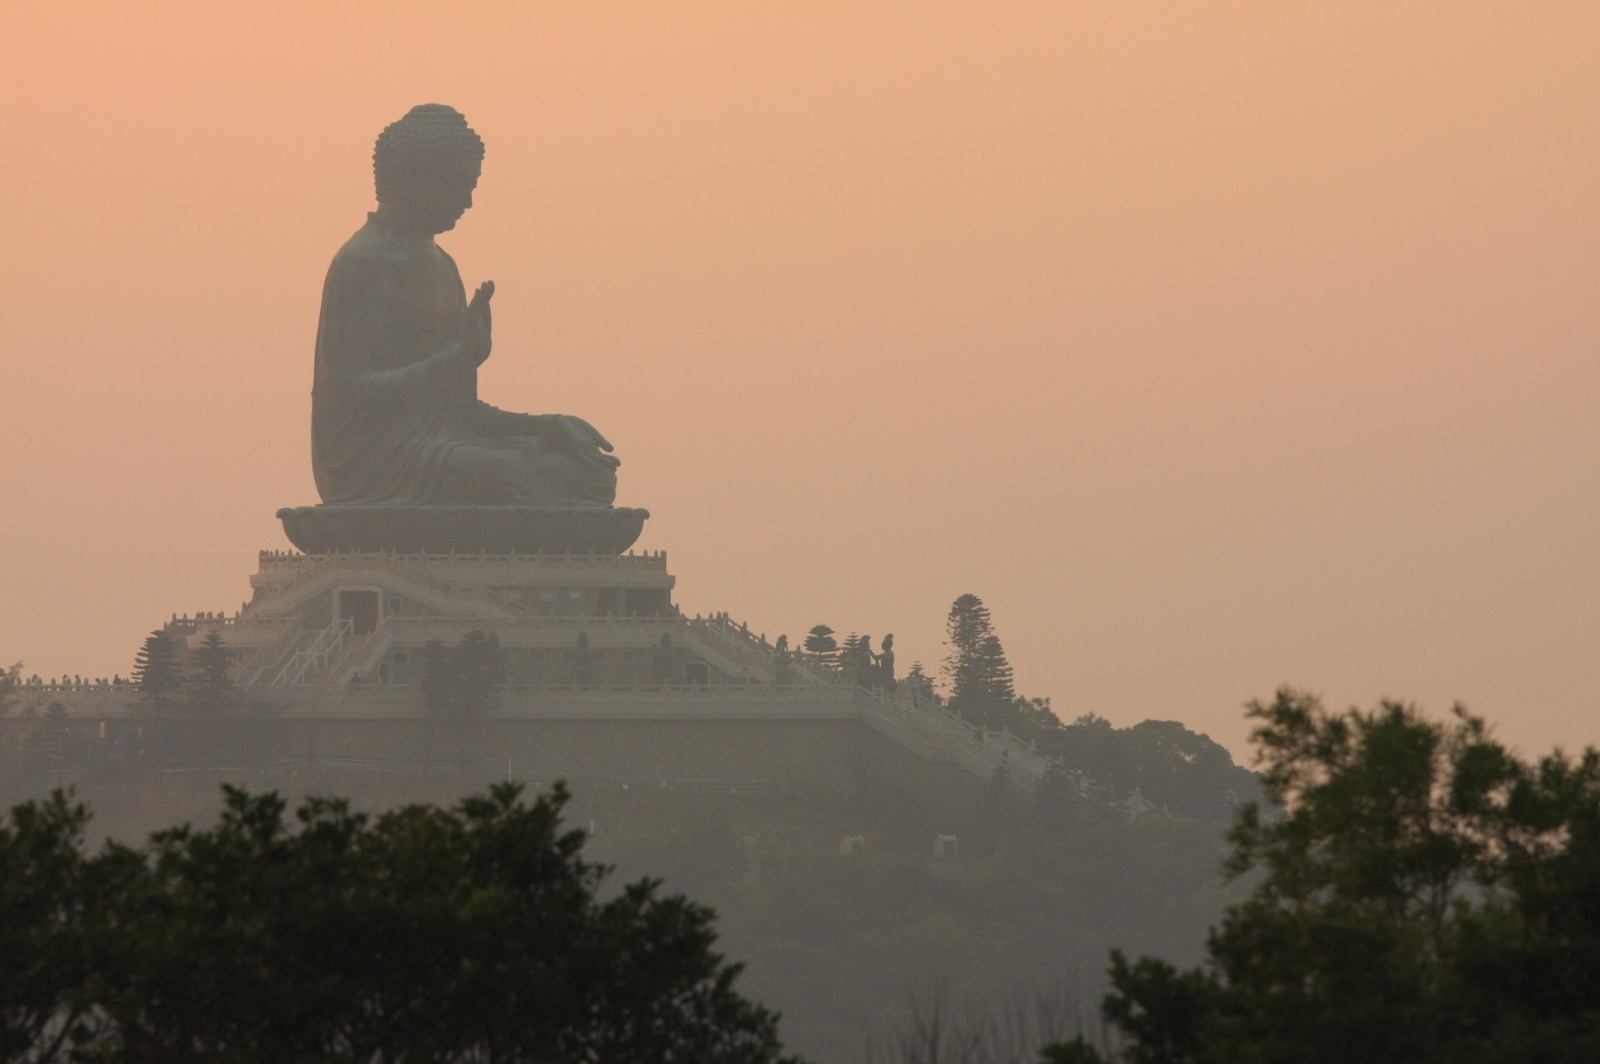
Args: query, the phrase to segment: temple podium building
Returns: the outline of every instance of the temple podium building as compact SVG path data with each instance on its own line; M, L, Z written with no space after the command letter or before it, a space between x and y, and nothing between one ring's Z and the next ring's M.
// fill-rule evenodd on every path
M241 657L240 678L253 688L276 689L315 687L339 690L414 684L421 652L431 638L453 645L468 631L481 630L498 636L505 667L500 680L510 687L577 683L700 683L742 681L755 676L748 647L710 646L677 624L665 553L532 556L362 552L316 555L262 551L250 602L223 626L224 636ZM660 637L681 636L669 659L662 651ZM588 641L588 659L579 661L577 638L581 632ZM188 621L186 638L197 639L206 625Z
M914 690L859 687L831 668L784 649L726 614L687 616L672 602L675 583L664 552L530 555L261 551L251 599L237 612L174 616L165 626L188 670L204 639L218 634L230 652L238 706L229 716L279 734L271 761L396 772L435 770L428 748L442 736L469 736L471 746L450 763L480 777L730 789L794 788L832 792L849 787L865 761L881 761L895 747L919 761L948 764L979 783L1001 773L1019 794L1035 792L1050 764L1016 736L974 727ZM430 639L452 646L474 630L497 637L501 664L486 713L475 719L441 719L426 710L422 689L423 652ZM152 711L131 685L51 685L34 696L61 702L93 735L116 738L152 719ZM178 710L161 727L204 732L229 722L194 718Z

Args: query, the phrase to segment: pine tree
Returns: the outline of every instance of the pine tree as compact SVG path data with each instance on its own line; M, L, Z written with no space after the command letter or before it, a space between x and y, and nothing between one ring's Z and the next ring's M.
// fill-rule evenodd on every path
M220 633L213 631L207 634L193 653L195 671L188 684L189 705L195 712L206 715L219 715L234 707L238 699L238 692L230 673L234 652L226 646Z
M915 702L920 703L937 704L938 700L931 679L927 674L922 662L916 661L912 665L907 675L900 685L902 690L912 697Z
M949 694L949 706L972 722L998 728L1012 723L1018 716L1011 667L993 627L989 611L978 596L966 594L954 601L947 619L947 643L949 650L944 662L943 675Z
M839 658L840 671L852 682L863 687L872 687L877 679L874 664L874 653L871 646L871 636L851 633L844 642Z
M985 637L979 646L976 657L977 675L981 677L981 689L983 701L991 706L1008 706L1017 699L1013 686L1013 674L998 636L991 633Z
M960 710L981 703L986 693L985 684L974 672L980 648L985 638L993 634L989 610L977 596L965 593L954 601L947 618L947 645L949 649L943 663L942 675L952 708Z
M9 668L0 667L0 717L6 716L14 709L18 702L17 692L22 683L21 675L22 663L18 661Z
M852 682L858 682L861 637L853 631L844 638L837 653L834 663L841 675Z
M36 780L53 787L60 787L66 782L65 775L78 767L81 744L73 730L64 703L53 700L46 708L43 716L28 734L23 746L24 761L31 770Z
M422 652L418 685L422 694L425 713L431 716L444 716L449 714L452 707L452 692L454 688L453 664L452 655L441 639L433 638L425 642Z
M834 629L824 624L819 624L811 628L803 644L803 648L816 662L830 668L838 667L839 645L835 638Z
M498 635L478 630L466 632L458 645L451 653L454 683L452 711L458 716L475 719L485 717L493 699L492 686L503 679L503 666Z
M430 639L424 644L419 679L425 711L429 716L451 718L481 718L486 714L493 700L492 687L504 679L504 667L497 635L474 630L465 634L457 647L447 647L440 639Z
M168 710L183 684L184 676L178 660L177 649L170 633L164 629L157 629L147 637L136 657L132 677L133 686L139 691L141 701L147 710L156 715Z

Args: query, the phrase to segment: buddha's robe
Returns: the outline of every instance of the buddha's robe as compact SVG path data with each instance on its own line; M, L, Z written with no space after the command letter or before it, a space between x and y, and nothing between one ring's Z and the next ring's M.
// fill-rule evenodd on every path
M375 214L336 254L325 282L317 340L313 405L313 464L317 487L325 504L610 505L615 496L615 471L605 464L582 460L551 445L558 415L529 415L503 411L477 398L477 370L466 350L467 302L455 261L428 236L393 229Z

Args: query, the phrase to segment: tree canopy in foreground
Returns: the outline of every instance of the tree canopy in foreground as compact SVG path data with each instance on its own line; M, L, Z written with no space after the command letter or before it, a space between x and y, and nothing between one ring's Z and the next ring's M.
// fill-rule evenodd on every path
M509 783L447 809L414 804L371 819L332 799L308 799L289 819L283 799L226 788L223 815L212 829L175 828L155 835L144 849L112 844L93 856L83 850L87 810L62 795L16 807L0 826L0 1061L446 1061L769 1062L781 1060L776 1014L743 998L731 987L740 968L713 951L712 911L679 896L659 896L655 881L636 881L604 901L599 894L607 869L582 858L583 833L562 830L563 788L528 803Z
M1282 689L1271 704L1250 707L1259 725L1253 734L1273 815L1252 803L1243 808L1231 832L1226 874L1256 879L1251 897L1231 907L1208 941L1208 963L1185 972L1151 957L1132 962L1115 953L1105 1011L1124 1036L1123 1057L1132 1064L1465 1062L1600 1061L1600 755L1591 748L1575 760L1556 752L1531 764L1492 739L1483 722L1459 710L1448 724L1425 719L1413 707L1387 702L1368 712L1328 713L1313 696ZM1101 1058L1081 1042L1047 1048L1045 1061L1080 1064Z

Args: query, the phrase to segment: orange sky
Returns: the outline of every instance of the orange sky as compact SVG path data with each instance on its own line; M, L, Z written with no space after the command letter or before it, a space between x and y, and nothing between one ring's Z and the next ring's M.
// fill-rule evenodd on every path
M370 145L379 128L419 101L457 105L489 143L477 207L444 242L469 282L496 279L496 352L482 375L484 397L507 408L585 414L624 457L619 503L653 510L641 547L668 549L687 611L727 610L773 636L816 624L896 636L901 662L938 660L947 605L968 590L988 601L1025 693L1052 696L1061 715L1178 718L1242 750L1241 702L1291 680L1342 704L1395 694L1442 710L1459 697L1527 750L1600 739L1600 5L1181 3L1030 4L374 4L0 5L0 188L7 206L0 429L0 656L44 674L127 672L141 636L171 613L237 607L259 548L285 548L275 509L315 501L308 456L312 341L326 262L370 208Z

